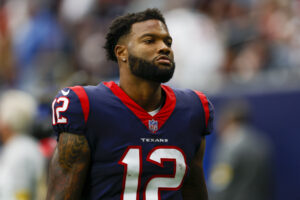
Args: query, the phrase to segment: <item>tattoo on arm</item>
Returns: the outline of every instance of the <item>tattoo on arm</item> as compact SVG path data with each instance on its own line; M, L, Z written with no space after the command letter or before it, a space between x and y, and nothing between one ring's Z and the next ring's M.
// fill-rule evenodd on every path
M49 180L47 196L47 200L53 200L80 199L90 161L90 150L85 136L81 135L77 135L69 133L60 133L59 141L56 148L50 164L49 176Z

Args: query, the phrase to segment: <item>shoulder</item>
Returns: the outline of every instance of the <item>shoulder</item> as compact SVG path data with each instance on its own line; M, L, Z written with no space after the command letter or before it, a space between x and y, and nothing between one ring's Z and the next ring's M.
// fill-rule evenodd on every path
M172 88L176 96L176 98L179 98L185 101L196 102L194 103L199 104L204 107L212 106L212 104L208 98L205 94L201 92L196 90L186 89L176 89Z
M186 89L173 89L174 93L175 93L178 104L181 104L191 109L201 115L201 116L204 120L205 126L205 134L208 134L212 132L213 126L214 113L214 109L213 105L209 99L205 94L201 92L196 90Z
M76 86L71 87L67 87L60 90L55 97L52 103L52 124L54 128L54 131L58 134L62 132L68 132L81 134L84 132L86 124L88 120L90 111L90 102L87 90L90 87Z
M92 105L95 105L94 101L98 103L107 98L109 90L104 84L101 83L96 86L77 86L67 87L60 90L55 97L52 103L52 122L54 129L55 133L59 134L62 132L68 132L78 134L84 134L90 117L91 109Z
M57 119L53 118L53 125L60 124L68 123L68 121L67 116L63 117L63 115L72 115L82 113L84 116L84 120L86 121L88 117L89 111L89 100L85 87L81 86L72 86L74 87L70 87L64 88L58 92L53 101L52 106L53 112L56 116Z
M84 116L84 120L87 121L89 113L91 100L96 96L100 96L103 94L103 90L104 86L100 84L96 86L77 86L67 87L60 90L55 97L52 105L56 110L57 113L62 112L70 112L74 114L77 113L82 113Z
M100 84L96 86L90 86L92 85L86 86L82 86L78 85L76 86L66 87L58 91L58 92L55 98L63 97L67 97L69 99L88 100L90 95L92 95L100 92L101 93L103 86L104 85Z

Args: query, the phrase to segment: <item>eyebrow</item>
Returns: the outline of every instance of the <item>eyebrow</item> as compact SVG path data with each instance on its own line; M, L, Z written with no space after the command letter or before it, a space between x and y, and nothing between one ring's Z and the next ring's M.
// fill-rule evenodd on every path
M146 36L155 37L159 37L159 35L158 34L146 33L141 36L139 37L141 38L148 37ZM169 39L173 41L172 37L168 35L167 37L166 35L166 39Z

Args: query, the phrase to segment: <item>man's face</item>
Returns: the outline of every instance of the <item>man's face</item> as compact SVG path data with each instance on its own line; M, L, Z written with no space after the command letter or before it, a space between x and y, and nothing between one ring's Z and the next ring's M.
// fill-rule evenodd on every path
M139 77L147 80L161 83L169 81L173 75L175 67L174 57L173 52L171 48L172 40L166 27L161 21L157 20L146 20L148 21L139 22L132 25L131 32L128 37L128 42L129 64L131 72L135 75Z

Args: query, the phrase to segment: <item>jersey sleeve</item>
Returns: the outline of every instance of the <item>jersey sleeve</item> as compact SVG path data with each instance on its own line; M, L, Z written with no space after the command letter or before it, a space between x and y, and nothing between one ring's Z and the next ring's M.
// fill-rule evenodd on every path
M204 114L205 124L204 135L208 135L212 132L213 128L214 114L214 109L213 105L206 96L202 93L198 91L193 91L196 93L200 100L203 108Z
M208 98L208 105L209 115L208 120L206 124L206 134L210 134L213 130L214 113L214 109L213 105Z
M52 121L54 132L58 135L63 132L67 132L77 134L84 134L86 129L86 125L89 113L89 102L88 97L83 87L79 86L74 86L76 87L65 88L58 93L54 100L52 104Z

